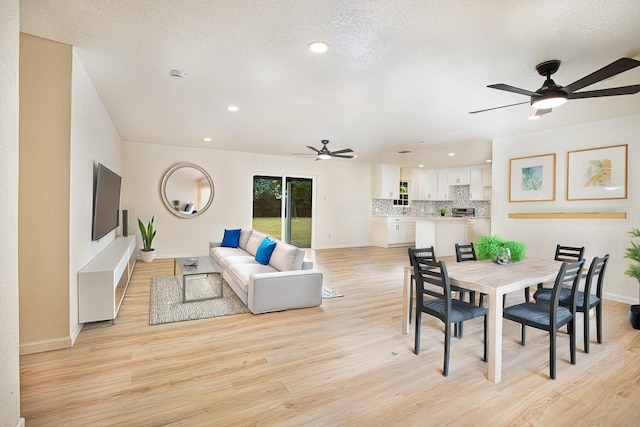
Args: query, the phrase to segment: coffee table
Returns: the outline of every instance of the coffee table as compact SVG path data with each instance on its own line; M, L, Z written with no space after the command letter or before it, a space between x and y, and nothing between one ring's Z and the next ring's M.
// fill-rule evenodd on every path
M174 267L174 275L176 275L178 266L182 274L182 287L183 303L201 301L219 298L223 297L223 288L222 284L223 280L221 274L222 270L209 256L193 257L175 258ZM187 278L193 279L195 276L206 276L211 285L212 292L209 295L196 298L187 299L187 284L194 281ZM189 266L196 257L198 260L197 264Z

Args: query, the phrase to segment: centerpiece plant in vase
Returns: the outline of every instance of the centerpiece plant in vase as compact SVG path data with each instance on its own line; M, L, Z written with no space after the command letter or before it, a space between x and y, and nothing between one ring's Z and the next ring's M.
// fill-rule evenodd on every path
M626 249L625 258L631 259L634 263L630 264L628 269L625 274L637 280L639 289L639 304L630 305L629 318L631 324L634 329L640 329L640 244L631 241L631 246ZM635 228L628 233L634 238L640 237L640 228Z
M140 252L142 260L145 262L152 262L155 257L155 250L152 246L152 242L156 235L156 231L154 228L154 222L155 216L152 216L152 218L146 226L138 217L138 223L141 234L143 245L143 247Z
M500 264L507 264L511 262L518 262L525 258L526 245L521 242L507 240L497 235L486 235L481 237L474 243L477 259L491 259Z

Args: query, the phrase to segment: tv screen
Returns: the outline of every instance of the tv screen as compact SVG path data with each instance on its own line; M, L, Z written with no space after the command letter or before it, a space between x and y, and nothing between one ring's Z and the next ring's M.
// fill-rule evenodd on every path
M119 208L121 185L121 177L103 165L99 163L97 168L95 185L94 186L93 211L92 228L92 240L95 241L103 237L119 225Z

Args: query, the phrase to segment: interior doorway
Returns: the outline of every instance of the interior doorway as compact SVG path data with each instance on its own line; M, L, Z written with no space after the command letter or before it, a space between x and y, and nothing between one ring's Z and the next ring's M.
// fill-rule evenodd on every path
M283 177L256 175L253 181L253 208L252 227L257 230L273 236L281 240L301 248L308 248L312 246L313 213L314 209L313 202L313 178L287 176Z

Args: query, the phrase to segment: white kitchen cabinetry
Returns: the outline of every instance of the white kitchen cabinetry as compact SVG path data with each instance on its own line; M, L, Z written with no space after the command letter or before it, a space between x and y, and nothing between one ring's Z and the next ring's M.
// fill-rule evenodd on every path
M467 218L467 238L468 242L477 242L478 238L482 236L491 234L490 227L490 218Z
M455 243L463 244L467 242L467 223L465 218L440 217L425 217L416 219L416 227L415 248L422 248L434 246L435 253L437 258L455 255Z
M419 196L419 200L436 200L438 196L438 176L437 172L428 170L423 170L420 175Z
M416 222L414 218L392 217L378 218L374 220L374 230L373 241L375 246L384 247L386 248L396 246L407 246L412 245L415 241L415 232Z
M492 186L492 171L491 167L484 167L483 170L483 186Z
M447 170L439 170L437 176L437 196L436 200L450 200L450 191L448 179L448 175L449 171Z
M126 237L118 237L78 273L78 308L79 322L83 323L115 319L126 291L136 261L135 252L135 235Z
M486 167L471 167L470 170L470 200L491 200L491 190L490 183L491 169ZM487 186L487 179L486 181L487 169L490 172L488 173L489 179L489 186Z
M401 166L388 164L374 165L373 182L373 198L378 199L399 199L400 167Z
M466 168L460 168L452 169L448 171L448 186L463 185L470 185L470 170L467 166Z

